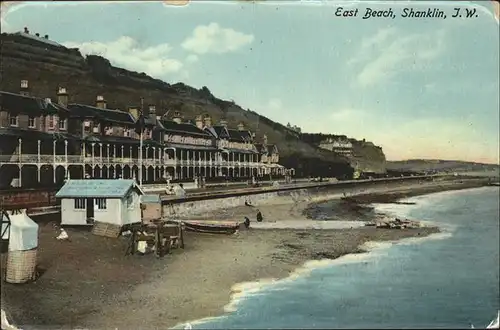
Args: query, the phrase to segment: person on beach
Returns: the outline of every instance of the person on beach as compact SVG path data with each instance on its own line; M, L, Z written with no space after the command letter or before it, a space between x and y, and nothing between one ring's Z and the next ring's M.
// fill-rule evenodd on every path
M263 217L261 211L259 210L257 210L258 212L256 217L257 221L257 222L261 222L263 221Z

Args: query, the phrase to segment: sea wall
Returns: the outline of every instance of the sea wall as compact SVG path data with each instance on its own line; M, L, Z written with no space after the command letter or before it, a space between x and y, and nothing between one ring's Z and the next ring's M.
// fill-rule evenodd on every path
M167 200L162 201L163 212L163 216L172 218L179 217L184 217L195 214L201 214L220 209L242 206L247 202L255 206L264 205L295 204L317 202L333 198L340 197L344 194L356 194L365 193L375 189L386 189L401 184L401 181L416 181L416 178L409 178L404 180L391 180L369 181L353 183L335 184L325 184L314 186L299 188L282 188L282 191L277 188L272 190L268 188L250 193L236 192L218 196L215 195L198 198Z

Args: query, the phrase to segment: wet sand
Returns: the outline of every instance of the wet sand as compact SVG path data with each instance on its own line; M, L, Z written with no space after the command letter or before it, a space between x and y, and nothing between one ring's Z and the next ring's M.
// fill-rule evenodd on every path
M52 223L40 224L39 265L45 271L36 282L23 285L2 284L2 306L13 320L24 329L70 327L137 329L168 328L180 322L223 314L223 306L229 303L232 286L237 283L257 280L261 278L281 278L286 277L308 260L333 259L346 254L361 252L360 245L368 241L383 241L422 236L437 232L438 228L425 228L402 230L377 229L370 227L347 229L255 229L243 230L234 235L219 235L187 233L185 250L179 249L159 260L152 255L140 256L125 256L127 238L111 239L96 236L85 230L67 230L71 241L56 241L57 234ZM302 212L312 201L305 201L295 204L267 205L258 206L263 212L266 222L270 214L276 214L276 222L288 219L310 221ZM249 213L249 206L224 211L232 217ZM394 186L382 188L394 193L399 189L416 190L400 184L399 188ZM457 183L453 186L440 184L442 190L466 186ZM420 189L420 194L427 193L431 186ZM2 266L6 259L2 254Z

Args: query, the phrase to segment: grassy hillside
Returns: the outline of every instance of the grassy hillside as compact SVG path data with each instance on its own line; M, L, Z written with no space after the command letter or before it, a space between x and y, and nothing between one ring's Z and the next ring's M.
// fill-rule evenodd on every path
M300 140L300 136L280 123L275 122L252 110L242 108L234 102L220 99L214 96L207 87L196 89L182 83L170 84L142 73L134 72L112 66L108 60L102 57L93 55L83 57L79 50L54 46L13 34L1 34L1 43L0 64L2 69L1 90L13 92L18 92L21 79L28 80L32 94L41 97L49 97L56 99L57 87L65 87L69 93L70 102L94 104L97 95L103 95L107 102L109 108L122 109L139 105L142 96L145 105L156 104L157 114L162 115L169 110L171 115L176 110L181 111L186 121L194 118L197 114L211 114L214 123L225 117L229 125L234 127L242 121L249 129L256 133L256 139L260 141L265 133L268 137L269 143L277 143L283 162L289 162L297 158L312 161L316 160L333 164L347 164L346 160L331 152L322 150L313 145ZM380 161L375 158L374 162Z
M462 172L474 172L495 171L499 171L499 165L469 162L450 160L436 160L414 159L409 160L397 161L387 161L386 164L388 170L408 171L420 172L427 171L439 171Z

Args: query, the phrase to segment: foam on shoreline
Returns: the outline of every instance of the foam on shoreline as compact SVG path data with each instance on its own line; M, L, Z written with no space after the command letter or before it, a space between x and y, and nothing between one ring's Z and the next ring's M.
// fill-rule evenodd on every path
M334 259L309 260L289 274L289 276L280 279L274 278L266 278L255 281L238 283L232 286L231 290L230 301L223 309L225 314L219 316L204 318L179 324L171 329L181 329L187 324L192 326L199 325L220 319L228 317L228 314L236 312L241 303L250 297L262 293L266 290L280 291L284 289L277 286L280 284L284 284L298 280L308 276L315 270L333 267L343 265L374 261L378 258L386 256L390 248L396 245L412 245L421 244L430 240L438 240L447 239L453 236L451 232L440 232L421 237L412 237L389 241L368 241L358 247L365 252L357 253L349 253Z
M395 245L412 245L421 244L433 240L441 240L451 238L455 227L439 223L440 232L424 236L409 237L398 240L386 241L369 241L358 247L365 252L359 253L352 253L344 255L336 259L311 260L306 262L301 266L297 268L286 277L281 279L272 278L270 279L262 279L251 282L244 282L235 284L231 289L231 293L230 302L224 306L224 310L225 314L219 316L204 318L189 322L183 322L172 328L181 329L187 324L194 326L210 322L219 319L228 317L228 314L237 311L242 302L249 297L260 293L267 289L280 290L277 285L297 280L308 276L315 270L348 264L359 263L374 260L378 257L383 257L389 252L389 248ZM414 205L402 204L372 204L378 211L401 217L408 215L411 210L437 203L434 195L446 196L475 189L492 188L490 187L481 187L477 188L470 188L459 190L436 192L408 198L399 200L405 202L414 202L418 203ZM426 226L438 227L437 223L419 220L420 223ZM316 202L320 199L323 200L325 196L320 196L323 197L310 202ZM336 194L337 199L342 195ZM428 197L432 195L432 200Z

